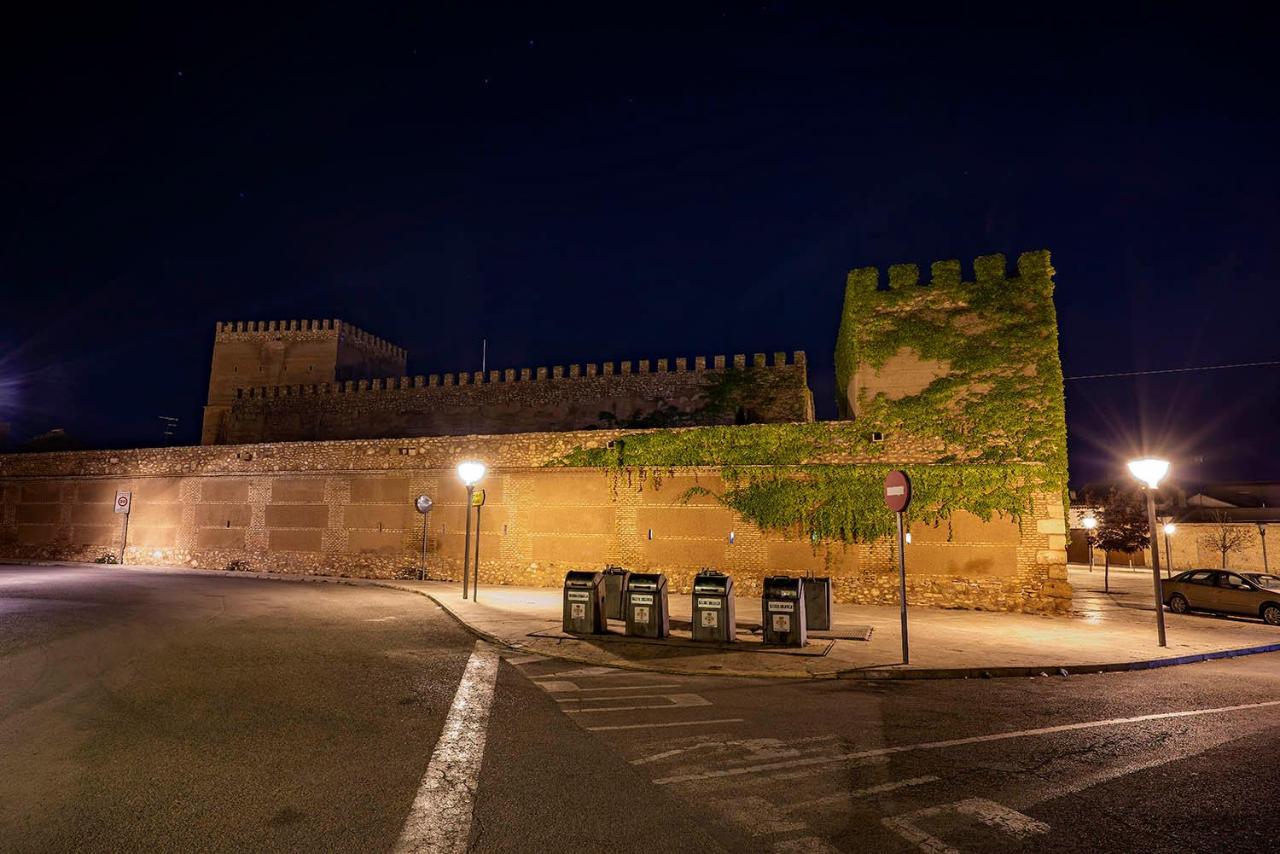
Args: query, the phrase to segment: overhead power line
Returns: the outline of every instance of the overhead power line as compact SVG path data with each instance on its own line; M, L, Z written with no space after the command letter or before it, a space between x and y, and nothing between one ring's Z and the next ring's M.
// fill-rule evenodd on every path
M1152 370L1095 374L1064 377L1066 381L1105 378L1112 378L1207 371L1253 367L1273 367L1280 366L1280 360L1265 361L1219 365Z

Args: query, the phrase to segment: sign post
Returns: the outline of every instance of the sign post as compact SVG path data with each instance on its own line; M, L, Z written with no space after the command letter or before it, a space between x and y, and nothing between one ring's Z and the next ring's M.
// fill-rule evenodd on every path
M113 509L115 513L123 515L122 526L122 538L118 563L123 564L126 549L128 524L131 507L131 491L117 490Z
M419 495L415 501L415 508L423 517L422 557L419 574L419 580L424 580L426 567L428 542L428 530L429 514L433 505L432 499L426 495Z
M896 470L890 472L886 477L884 485L884 498L886 506L896 514L897 548L899 571L899 588L902 649L903 664L909 664L909 646L905 573L905 547L904 513L910 504L911 496L911 483L907 473Z
M481 509L485 502L485 490L481 488L476 490L472 498L472 504L475 508L476 524L476 541L474 553L474 569L472 591L472 602L477 601L478 597L480 537L481 529ZM466 570L464 566L464 574Z

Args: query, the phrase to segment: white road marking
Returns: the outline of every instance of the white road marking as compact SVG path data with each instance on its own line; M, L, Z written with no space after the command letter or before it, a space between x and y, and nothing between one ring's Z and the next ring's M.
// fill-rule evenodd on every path
M548 660L546 656L531 654L529 655L510 655L504 656L507 661L513 665L520 666L527 664Z
M779 739L764 739L756 738L727 741L711 741L703 742L686 747L667 750L656 754L631 761L631 764L646 764L697 750L716 748L717 749L745 746L752 750L761 744L781 745L785 743ZM792 745L796 744L835 740L840 737L834 734L796 739L786 743Z
M819 798L790 804L785 808L788 812L804 809L822 808L839 805L852 798L867 797L886 793L913 786L923 785L939 781L939 777L932 775L921 776L848 791Z
M808 826L806 822L788 817L788 810L758 796L738 797L713 801L719 811L731 821L739 825L751 836L766 836L806 830Z
M809 836L796 838L775 843L772 850L776 854L842 854L839 850L821 838Z
M475 798L484 752L489 714L498 670L499 658L495 649L478 640L467 663L440 736L396 846L395 852L465 852L468 847Z
M735 723L744 722L743 718L731 718L727 719L711 719L688 721L619 725L584 727L588 731L614 731L656 728L664 728Z
M659 683L601 687L583 688L572 682L566 681L538 682L544 690L551 693L590 692L606 692L628 690L663 689L681 687L681 683Z
M380 622L393 621L399 618L395 616L383 616L385 617L373 618L368 618L363 621L367 622Z
M566 714L577 714L642 710L664 710L711 705L710 701L696 694L672 694L668 695L653 695L653 699L667 699L671 701L669 705L635 705L593 708L561 709ZM615 700L624 698L594 698L598 700L603 699Z
M614 702L621 700L640 699L655 699L679 696L699 696L690 694L660 694L634 694L586 697L566 697L556 698L555 702L560 704L573 703Z
M773 770L835 763L900 753L969 745L1017 738L1038 736L1103 727L1232 712L1280 706L1280 699L1232 706L1151 714L1132 717L1083 722L1032 729L922 743L895 746L843 753L827 757L817 757L766 763L743 767L672 776L655 780L659 784L681 783L723 777L735 776Z
M538 682L549 679L578 676L606 676L621 675L627 671L601 666L591 666L589 667L579 668L533 677L533 681Z
M979 798L972 798L948 804L927 808L903 815L883 818L881 823L929 854L961 854L958 850L944 841L921 830L917 825L919 820L950 812L971 816L984 824L1019 839L1025 839L1033 835L1048 833L1051 828L1047 824L996 802Z

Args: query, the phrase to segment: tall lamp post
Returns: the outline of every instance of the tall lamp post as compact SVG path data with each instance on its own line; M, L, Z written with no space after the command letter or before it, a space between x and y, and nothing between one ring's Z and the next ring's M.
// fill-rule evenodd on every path
M1150 458L1146 458L1129 462L1128 467L1133 476L1144 484L1152 555L1152 566L1156 616L1159 646L1167 647L1162 586L1156 531L1156 520L1154 494L1161 480L1168 472L1170 464L1167 460Z
M1171 520L1165 522L1162 527L1166 549L1165 554L1167 566L1166 567L1166 575L1171 576L1173 567L1172 562L1172 554L1170 540L1170 536L1176 533L1177 527Z
M466 487L466 504L465 511L466 515L463 564L463 599L468 598L469 590L469 575L472 503L474 498L475 485L483 478L487 470L484 463L476 461L465 461L457 465L457 474Z
M1086 541L1088 549L1089 566L1089 570L1091 574L1094 567L1094 544L1093 533L1097 526L1097 519L1092 515L1088 515L1083 518L1081 523L1085 529L1086 533Z

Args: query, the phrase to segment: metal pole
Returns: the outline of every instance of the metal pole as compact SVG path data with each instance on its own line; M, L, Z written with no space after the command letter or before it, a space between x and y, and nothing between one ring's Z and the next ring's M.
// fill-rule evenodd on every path
M1089 572L1092 573L1094 569L1094 544L1092 536L1087 536L1086 539L1088 549L1089 561Z
M124 518L122 525L122 541L120 551L119 563L123 565L127 543L127 535L130 513L123 513Z
M427 558L428 540L428 525L430 512L421 514L423 518L422 556L419 576L419 580L425 580L425 575Z
M1155 535L1156 527L1156 519L1153 489L1147 488L1144 491L1146 495L1148 522L1151 535L1150 540L1152 555L1152 563L1153 581L1159 645L1163 647L1167 646L1166 637L1162 588L1162 583L1158 550L1158 539Z
M1168 533L1166 532L1164 537L1166 548L1166 577L1171 577L1172 569L1172 555L1170 542Z
M1258 525L1261 539L1262 554L1264 563L1264 573L1269 574L1269 567L1266 543L1266 530L1264 525Z
M903 519L903 513L900 511L896 513L897 521L899 575L900 615L903 664L909 664L909 647L905 574L905 558L904 549L905 541Z
M471 527L471 505L473 496L474 486L469 484L467 487L465 511L466 515L466 524L464 542L464 553L462 566L463 570L463 599L468 598L469 591L468 580L468 572L470 549Z
M1104 550L1104 593L1109 593L1109 567L1110 563L1109 558L1109 550Z
M475 511L476 521L476 540L474 554L473 558L474 570L472 592L472 602L478 601L479 573L480 560L479 556L481 539L481 513L482 507L476 507Z

